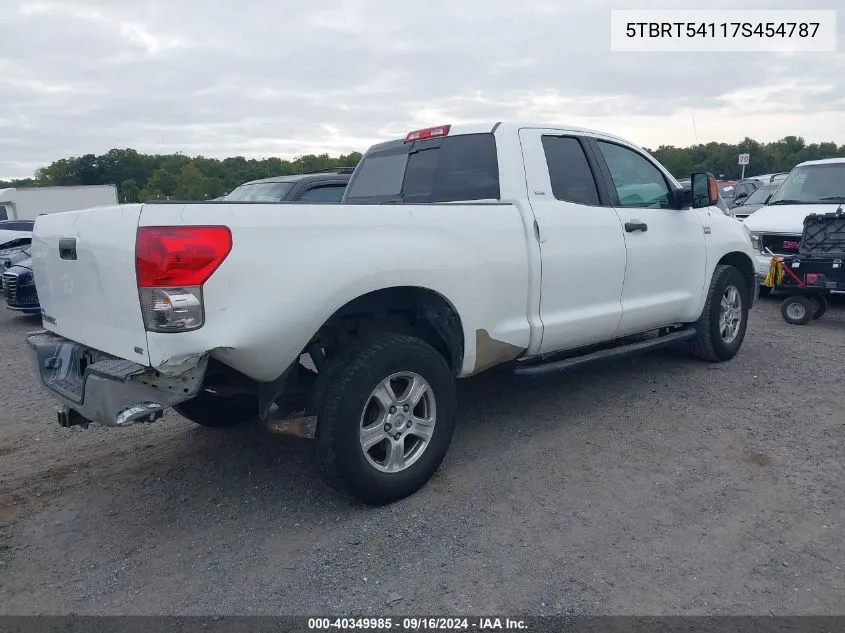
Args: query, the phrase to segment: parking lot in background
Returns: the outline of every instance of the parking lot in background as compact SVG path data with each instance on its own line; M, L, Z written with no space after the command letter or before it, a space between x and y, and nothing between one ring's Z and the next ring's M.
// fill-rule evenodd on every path
M421 492L392 506L375 509L358 505L324 487L308 458L308 441L268 435L259 425L219 431L198 427L172 414L157 423L121 430L98 427L63 429L56 424L54 404L35 387L25 353L24 332L40 327L39 320L0 311L0 613L155 614L396 614L527 612L542 614L835 614L845 602L842 579L845 562L845 391L841 388L845 343L845 302L837 301L821 320L790 327L780 316L777 299L768 298L752 310L746 342L735 361L715 365L695 361L683 351L671 350L529 383L499 371L460 382L460 414L453 444L440 472Z

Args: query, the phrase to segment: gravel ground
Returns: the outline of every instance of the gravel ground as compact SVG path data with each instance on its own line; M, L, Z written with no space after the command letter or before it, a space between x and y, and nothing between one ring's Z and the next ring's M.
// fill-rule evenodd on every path
M53 403L33 386L21 335L40 326L37 320L0 312L0 614L435 614L439 613L626 614L840 614L845 612L845 476L845 395L842 388L845 303L806 327L789 326L780 318L777 301L764 299L752 313L748 337L739 356L729 364L707 365L673 349L603 367L525 384L499 371L460 383L461 414L450 453L433 482L413 497L381 510L361 507L327 489L318 479L302 440L272 436L258 426L218 431L197 427L173 414L152 425L124 429L62 429L56 424Z

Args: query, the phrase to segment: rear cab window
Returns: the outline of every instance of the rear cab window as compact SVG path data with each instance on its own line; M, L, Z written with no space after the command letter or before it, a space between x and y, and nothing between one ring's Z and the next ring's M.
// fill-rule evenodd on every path
M449 136L411 142L393 141L376 146L365 155L349 183L344 198L345 203L429 203L500 199L499 172L495 138L492 132Z

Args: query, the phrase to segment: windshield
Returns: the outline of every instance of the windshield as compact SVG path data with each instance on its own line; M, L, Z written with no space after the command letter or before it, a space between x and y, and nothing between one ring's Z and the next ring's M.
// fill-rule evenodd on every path
M723 198L730 199L734 197L734 190L733 186L725 186L720 188L720 193Z
M845 202L845 162L809 165L796 167L782 182L770 201L769 205L781 204L785 205L798 204L836 204Z
M766 198L777 190L777 185L766 185L759 188L747 198L743 206L758 204L765 204Z
M257 202L282 202L293 185L293 183L287 182L265 182L261 183L248 183L240 186L224 197L224 201Z

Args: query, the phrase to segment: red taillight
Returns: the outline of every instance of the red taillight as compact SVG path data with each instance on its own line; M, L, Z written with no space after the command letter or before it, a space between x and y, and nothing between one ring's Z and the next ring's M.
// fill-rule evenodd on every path
M410 142L432 138L447 136L450 130L450 125L446 125L444 126L439 126L413 131L407 134L405 138L405 142Z
M136 272L138 286L142 288L154 288L200 286L207 280L228 255L232 246L231 231L225 226L185 226L183 227L143 227L138 229L136 245Z

